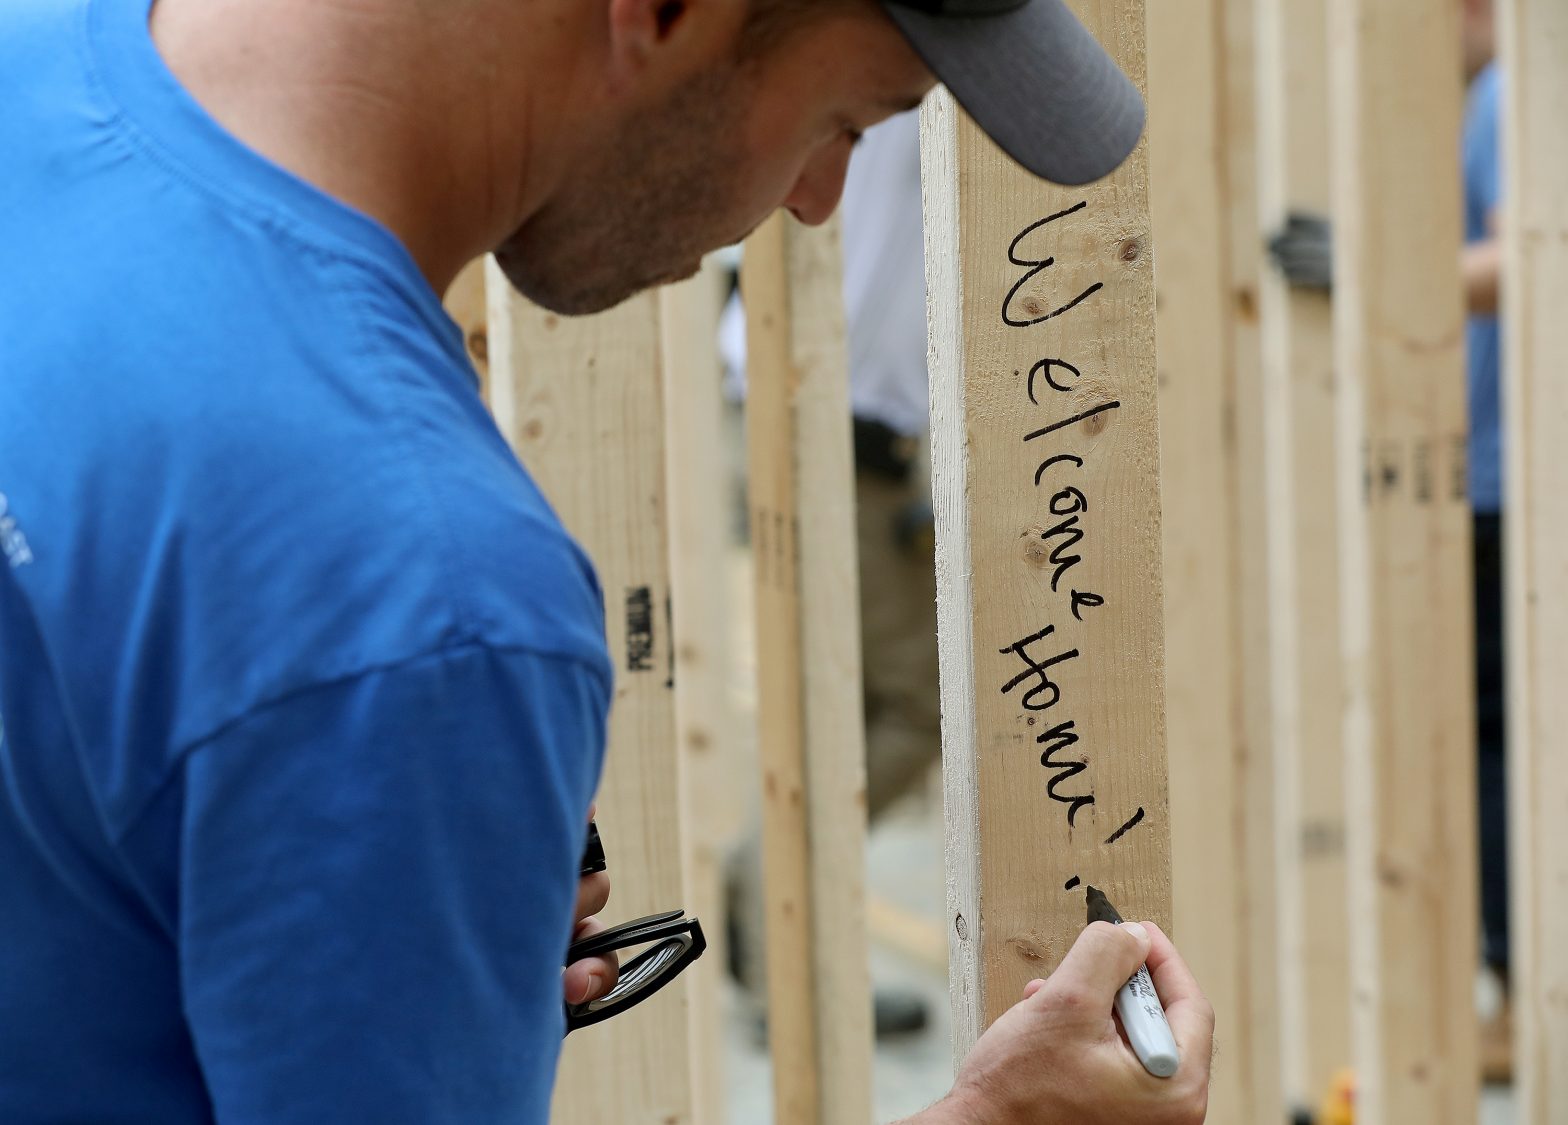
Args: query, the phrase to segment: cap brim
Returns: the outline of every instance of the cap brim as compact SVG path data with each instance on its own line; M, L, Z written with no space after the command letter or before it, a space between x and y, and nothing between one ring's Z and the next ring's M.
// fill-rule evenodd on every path
M1062 0L1033 0L1012 12L980 17L944 17L885 0L883 6L933 72L988 135L1023 167L1048 180L1065 185L1082 185L1109 175L1132 153L1142 135L1146 114L1139 91Z

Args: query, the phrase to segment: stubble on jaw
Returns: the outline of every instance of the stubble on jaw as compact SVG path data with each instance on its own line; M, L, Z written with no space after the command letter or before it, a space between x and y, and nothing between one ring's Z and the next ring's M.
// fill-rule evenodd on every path
M707 253L742 237L744 220L737 220L746 157L744 130L750 85L743 69L710 75L682 89L661 107L623 122L613 142L602 149L600 157L573 177L576 190L546 205L497 250L497 262L518 292L536 304L562 315L584 315L604 311L647 289L690 277Z

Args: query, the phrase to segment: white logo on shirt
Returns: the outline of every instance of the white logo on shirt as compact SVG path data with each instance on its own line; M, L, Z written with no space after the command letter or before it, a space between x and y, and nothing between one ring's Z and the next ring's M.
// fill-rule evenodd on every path
M17 569L34 561L26 537L9 511L9 502L4 494L0 492L0 548L12 569Z

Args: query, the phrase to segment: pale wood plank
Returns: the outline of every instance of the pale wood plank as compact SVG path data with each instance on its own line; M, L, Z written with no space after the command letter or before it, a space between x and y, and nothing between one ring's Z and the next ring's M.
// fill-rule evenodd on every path
M488 403L489 377L488 316L486 286L486 258L480 258L472 262L463 270L445 295L444 302L447 310L463 331L465 348L480 380L481 395Z
M1234 550L1239 616L1237 681L1240 704L1240 836L1246 863L1240 906L1245 934L1241 1033L1246 1043L1242 1064L1246 1070L1244 1110L1248 1122L1278 1120L1286 1110L1281 1059L1282 1021L1279 1002L1279 946L1276 819L1273 806L1276 772L1273 744L1270 660L1272 628L1267 566L1267 499L1264 464L1266 442L1261 374L1262 346L1258 302L1264 264L1263 244L1258 240L1256 0L1225 0L1220 26L1225 78L1221 108L1225 133L1229 268L1228 358L1233 380L1238 471L1232 482L1237 515Z
M1568 1122L1568 969L1560 947L1568 926L1568 851L1562 835L1568 819L1568 760L1563 741L1568 727L1568 693L1564 692L1564 661L1568 654L1568 528L1563 501L1568 485L1563 449L1568 437L1568 384L1563 377L1568 345L1568 152L1562 140L1568 113L1568 9L1558 0L1509 0L1501 5L1501 62L1505 79L1505 273L1504 292L1508 604L1509 747L1512 893L1511 963L1515 1003L1517 1121L1524 1125Z
M593 557L605 592L608 640L618 677L611 717L608 760L599 798L599 814L614 887L606 921L614 922L686 905L680 827L680 768L673 687L663 401L658 298L647 293L604 315L580 319L561 318L523 302L492 265L489 280L493 405L499 425L568 527ZM686 1125L693 1120L689 980L680 980L640 1007L569 1038L564 1051L552 1119L572 1125ZM615 1080L606 1081L607 1059Z
M1152 218L1158 251L1158 355L1165 582L1167 725L1173 769L1170 780L1174 922L1187 956L1215 1009L1226 1064L1215 1070L1208 1119L1218 1125L1239 1125L1245 1118L1247 1032L1243 1015L1246 935L1241 905L1247 864L1243 843L1239 663L1240 611L1236 553L1234 373L1228 361L1230 292L1225 165L1228 155L1221 109L1225 77L1219 34L1222 0L1162 0L1149 7L1150 162Z
M1293 1105L1315 1106L1339 1070L1350 1065L1349 920L1346 907L1344 762L1341 741L1341 671L1338 623L1338 531L1334 488L1335 448L1332 311L1329 295L1295 291L1272 269L1262 279L1263 367L1271 641L1273 731L1277 777L1279 921L1286 1091ZM1327 16L1321 0L1260 0L1258 11L1259 194L1263 237L1282 228L1290 210L1329 214Z
M1469 508L1464 485L1463 309L1458 269L1461 205L1458 167L1461 103L1458 0L1332 0L1330 11L1331 154L1336 241L1335 311L1342 632L1346 679L1347 844L1353 988L1352 1026L1360 1088L1356 1118L1371 1125L1473 1123L1478 1103L1477 1024L1473 993L1477 948L1474 708Z
M741 806L735 749L736 727L729 694L731 604L728 600L726 476L722 442L720 375L716 341L724 272L711 259L696 279L661 291L667 461L677 727L684 781L681 817L690 911L704 922L709 951L690 971L692 1055L695 1064L694 1119L697 1125L718 1125L725 1117L723 992L728 950L723 885L724 851L737 827Z
M1159 261L1158 328L1166 596L1167 688L1171 781L1175 921L1192 964L1216 1009L1225 1063L1214 1072L1209 1120L1221 1125L1280 1117L1273 875L1272 775L1268 723L1268 613L1263 566L1262 427L1255 298L1258 270L1254 182L1250 0L1173 0L1149 7L1151 204Z
M865 787L853 474L840 254L836 226L810 232L780 213L761 228L747 243L743 279L748 325L748 430L752 539L756 567L759 746L764 777L764 861L770 1037L774 1063L776 1120L783 1125L812 1122L863 1125L870 1117L871 1001L865 925Z
M933 340L933 429L947 797L951 970L956 1052L964 1054L984 1027L1018 998L1024 983L1053 969L1084 925L1083 882L1103 886L1128 916L1170 923L1170 836L1165 753L1163 627L1153 283L1145 149L1101 185L1066 190L1039 183L1005 159L943 93L925 109L927 252ZM1144 5L1085 1L1074 6L1140 84L1144 76Z

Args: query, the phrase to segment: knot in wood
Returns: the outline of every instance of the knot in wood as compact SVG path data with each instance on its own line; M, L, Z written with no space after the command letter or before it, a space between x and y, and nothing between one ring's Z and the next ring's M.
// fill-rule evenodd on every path
M1046 961L1045 953L1033 939L1019 936L1011 938L1007 941L1008 946L1024 961L1032 965Z
M487 331L481 329L471 332L467 339L467 348L472 358L481 363L487 363L489 358L488 347L488 336Z

